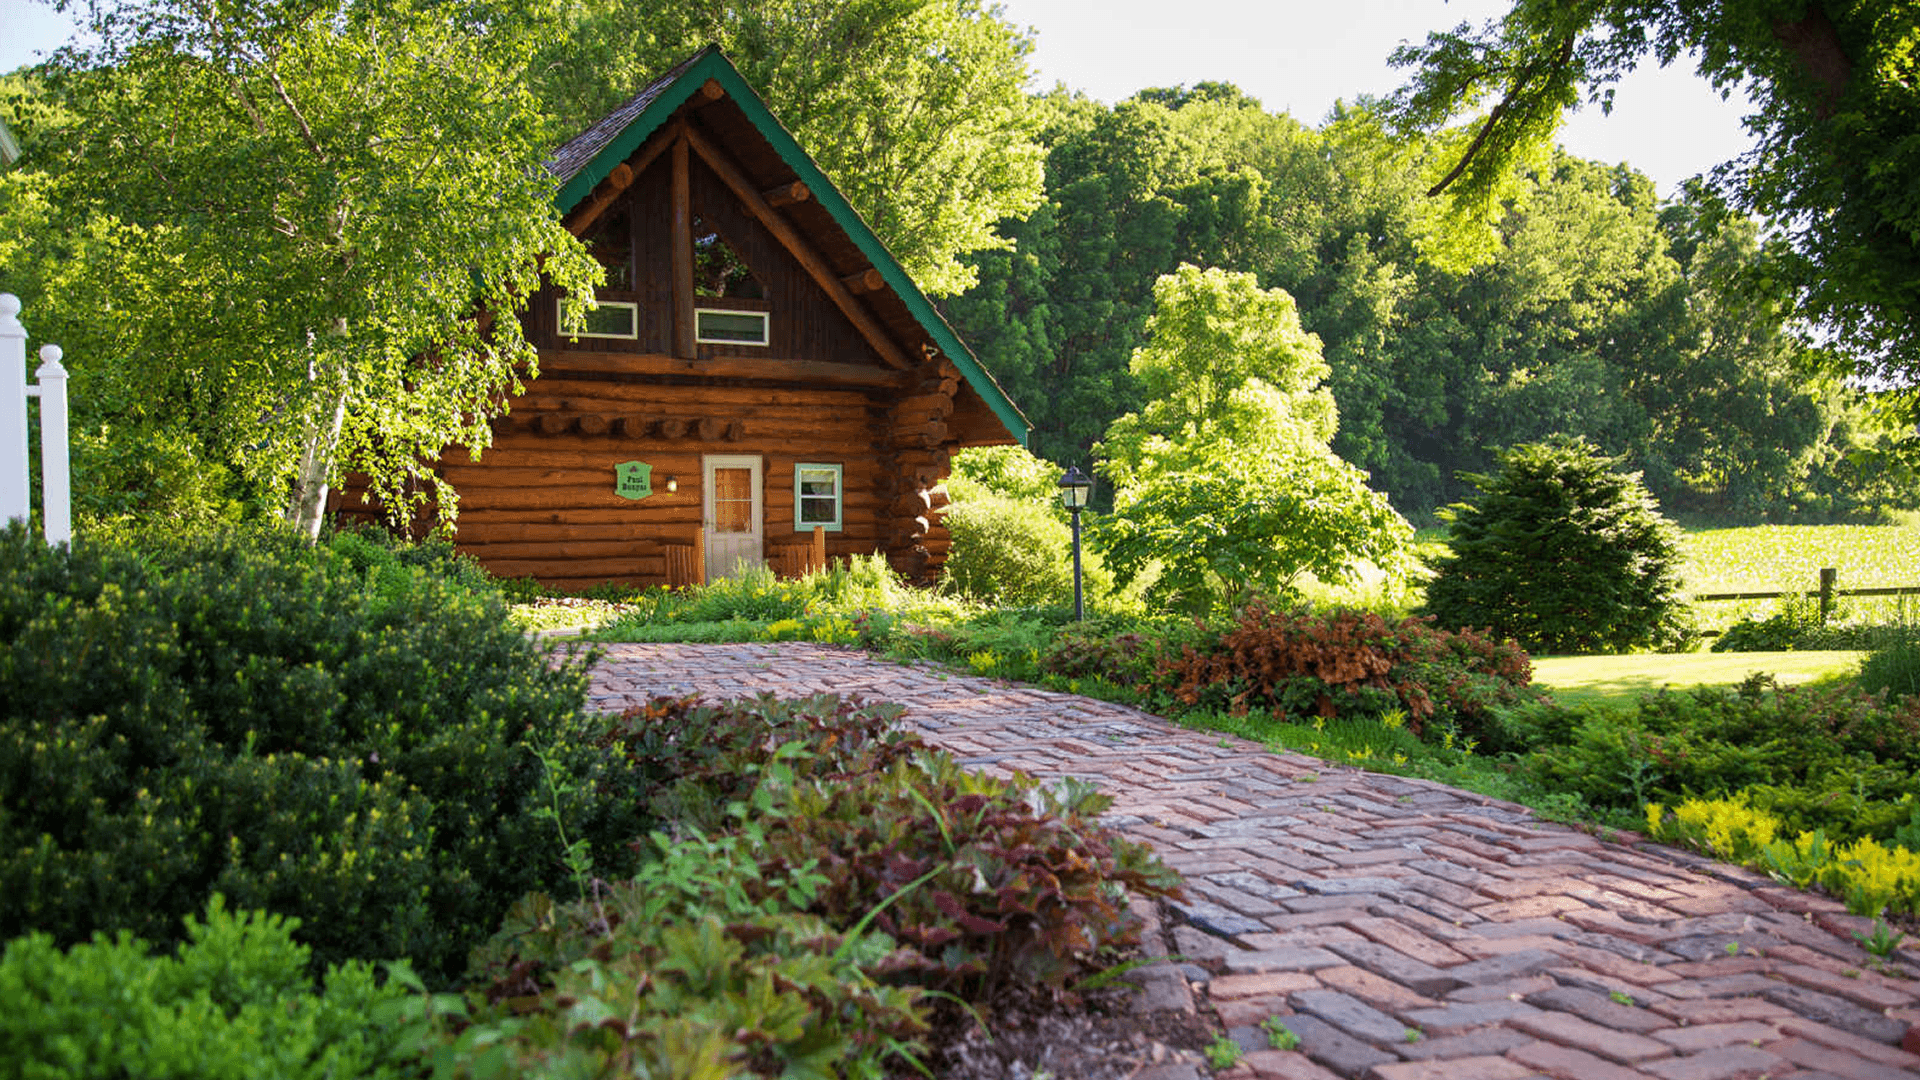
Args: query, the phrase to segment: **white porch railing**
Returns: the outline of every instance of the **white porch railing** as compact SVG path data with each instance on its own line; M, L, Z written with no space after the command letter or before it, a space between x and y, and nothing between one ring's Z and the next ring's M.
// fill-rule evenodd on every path
M37 385L27 385L25 372L27 331L17 318L23 306L16 295L0 292L0 519L27 521L31 512L28 414L27 398L40 398L42 498L44 529L48 543L69 543L72 535L71 519L66 372L61 363L62 349L49 343L39 349L41 365L35 373Z

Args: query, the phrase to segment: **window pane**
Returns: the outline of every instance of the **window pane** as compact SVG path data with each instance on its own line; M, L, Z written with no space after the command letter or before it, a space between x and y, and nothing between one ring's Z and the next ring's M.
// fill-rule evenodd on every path
M833 524L837 518L835 500L828 498L802 497L800 505L800 523L805 524Z
M711 311L699 311L697 315L697 337L706 341L764 344L767 339L766 329L767 323L766 316L761 314Z
M745 468L716 468L713 472L713 491L714 529L721 533L748 533L752 531L752 470Z
M624 337L637 337L637 310L635 306L602 302L599 307L585 313L582 331L586 335Z
M838 476L834 470L803 470L801 474L801 494L806 496L815 495L831 496L836 494Z

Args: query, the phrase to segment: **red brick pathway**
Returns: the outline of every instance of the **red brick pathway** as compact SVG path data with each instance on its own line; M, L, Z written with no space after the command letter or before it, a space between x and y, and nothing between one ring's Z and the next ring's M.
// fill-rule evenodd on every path
M1109 820L1152 845L1187 879L1191 902L1176 907L1175 943L1222 1020L1248 1053L1229 1076L1278 1080L1337 1077L1371 1080L1516 1080L1520 1078L1706 1080L1863 1080L1920 1075L1920 943L1910 942L1884 975L1850 935L1866 926L1829 899L1778 887L1761 875L1657 844L1611 842L1534 818L1525 808L1423 781L1373 774L1190 730L1123 706L815 645L626 645L611 645L594 675L595 704L613 710L658 694L700 693L711 698L832 692L900 702L922 736L979 769L1092 779L1117 800ZM1273 1016L1300 1039L1297 1051L1272 1050L1259 1024Z

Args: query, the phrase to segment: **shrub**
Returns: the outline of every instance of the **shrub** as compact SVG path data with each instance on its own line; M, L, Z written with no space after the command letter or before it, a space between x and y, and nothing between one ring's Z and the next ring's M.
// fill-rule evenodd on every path
M287 535L265 532L157 540L139 553L81 543L51 550L16 528L0 541L0 632L11 644L0 664L0 934L42 929L71 944L98 930L126 929L162 942L218 888L235 903L301 917L300 937L325 964L351 957L407 956L436 978L457 974L467 949L528 889L563 879L551 826L531 813L543 800L541 750L585 776L575 796L644 785L633 773L610 774L578 741L586 675L582 662L556 664L507 624L498 597L394 559L370 589L365 567ZM623 842L647 829L637 810L593 812L591 841L615 870L632 862Z
M1451 525L1452 553L1439 559L1427 591L1426 610L1447 627L1485 627L1496 636L1513 638L1532 653L1605 652L1678 645L1689 637L1678 572L1682 559L1674 527L1662 517L1637 475L1614 472L1619 459L1604 457L1581 439L1518 446L1499 455L1500 471L1492 475L1462 474L1482 492L1478 502L1457 504L1440 513Z
M1415 733L1434 721L1477 730L1489 708L1518 702L1532 672L1526 655L1510 643L1497 643L1479 634L1436 630L1427 620L1412 618L1391 622L1376 613L1344 610L1323 613L1277 612L1256 604L1244 610L1210 647L1185 646L1178 656L1164 659L1156 678L1184 705L1241 712L1266 711L1279 717L1377 715L1400 709Z
M1889 630L1863 663L1858 682L1864 690L1886 693L1890 697L1920 700L1920 626L1909 625Z
M187 917L184 942L173 956L154 956L147 943L125 932L115 938L100 937L62 953L48 934L37 933L11 941L0 959L0 1056L9 1075L48 1079L126 1077L252 1080L257 1077L312 1078L395 1077L415 1074L407 1065L406 990L400 978L380 983L366 964L355 962L330 970L318 992L310 981L308 952L290 937L297 922L261 913L231 914L216 896L203 922Z
M955 503L944 519L954 539L944 570L945 581L966 596L1003 606L1019 607L1070 603L1073 593L1071 530L1045 504L986 494L963 503ZM1091 552L1083 548L1082 589L1087 598L1104 597L1113 590L1113 576Z
M1766 676L1757 676L1736 689L1701 688L1649 696L1630 712L1579 712L1567 723L1536 715L1531 730L1552 733L1559 742L1533 747L1522 766L1542 787L1572 792L1596 807L1635 811L1645 802L1675 803L1688 798L1726 797L1741 791L1755 809L1778 817L1783 831L1822 829L1837 837L1891 837L1909 820L1914 777L1920 769L1920 703L1889 707L1879 696L1844 687L1825 690L1775 687Z
M606 887L589 900L556 906L543 895L530 896L510 912L500 932L474 954L480 984L472 997L472 1024L428 1052L437 1076L536 1076L625 1075L703 1077L883 1077L926 1028L915 988L883 985L879 979L905 962L884 936L845 932L794 910L805 905L821 879L808 869L770 876L757 864L746 836L654 838L657 855L633 880Z

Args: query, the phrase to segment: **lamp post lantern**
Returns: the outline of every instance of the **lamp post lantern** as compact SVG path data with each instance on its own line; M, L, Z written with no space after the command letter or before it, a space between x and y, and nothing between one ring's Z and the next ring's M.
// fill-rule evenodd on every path
M1076 621L1084 620L1084 610L1082 586L1081 537L1080 513L1087 503L1093 486L1092 481L1075 466L1069 468L1059 483L1062 502L1071 514L1073 561L1074 600L1074 617Z

